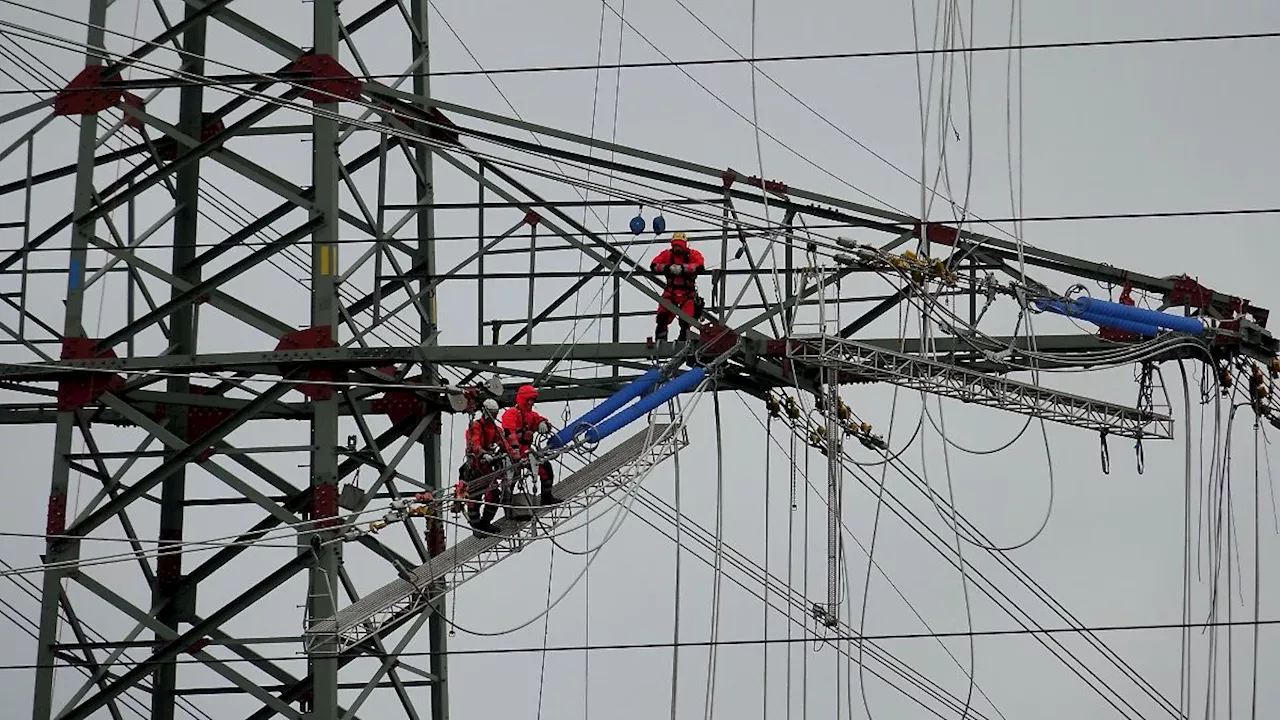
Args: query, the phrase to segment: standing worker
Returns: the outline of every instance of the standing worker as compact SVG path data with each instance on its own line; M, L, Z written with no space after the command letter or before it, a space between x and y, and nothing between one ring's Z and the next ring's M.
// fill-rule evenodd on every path
M696 278L705 268L703 255L697 250L689 248L685 232L675 232L672 237L670 248L662 250L651 262L651 271L664 277L666 285L662 297L695 319L701 316L702 300L697 294ZM675 314L660 304L657 310L655 340L665 342L668 338L668 330ZM689 324L681 317L678 341L688 340Z
M523 385L517 391L516 406L506 409L502 419L502 426L506 433L512 458L518 462L526 460L532 447L535 432L545 434L549 433L551 429L549 421L534 409L534 403L538 397L538 391L531 385ZM550 505L562 502L552 494L553 475L552 467L549 461L542 461L537 467L541 505Z
M499 406L496 400L489 398L482 403L480 416L467 427L465 461L459 472L459 482L454 496L467 499L466 506L468 520L477 534L497 532L493 522L500 502L502 477L494 474L501 470L504 440L503 433L498 423ZM486 483L475 489L469 488L470 481L493 474ZM483 508L477 500L477 494L482 496Z

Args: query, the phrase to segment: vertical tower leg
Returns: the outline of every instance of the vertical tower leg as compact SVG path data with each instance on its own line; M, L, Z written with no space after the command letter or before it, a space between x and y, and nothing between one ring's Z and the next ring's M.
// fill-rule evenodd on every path
M338 316L335 282L338 272L339 188L338 126L336 121L319 115L313 116L313 180L315 191L315 205L312 218L322 218L322 223L313 231L311 251L311 326L336 331ZM313 396L311 479L314 495L311 517L318 531L337 514L338 395L329 388L321 387ZM334 536L331 530L311 533L302 551L317 553L316 563L311 568L307 603L309 619L327 618L335 615L340 543L327 543ZM338 719L338 662L335 643L326 641L313 646L309 663L313 683L312 716L315 720L334 720ZM337 59L339 48L337 0L314 0L314 52ZM337 102L316 101L316 109L322 114L335 114L340 110Z
M418 256L413 264L425 268L425 278L434 277L436 270L435 256L434 193L433 157L430 150L420 146L415 149L414 160L418 167L416 194L420 207L417 212ZM443 595L434 603L429 621L430 669L435 678L431 691L430 707L432 720L448 720L448 689L446 602ZM412 0L410 9L413 23L414 59L420 59L418 70L413 79L415 95L420 98L430 98L430 50L427 0ZM441 444L439 434L427 434L424 443L424 481L433 492L443 487ZM437 299L433 290L426 299L428 317L421 322L421 341L425 346L437 343L438 316ZM423 368L425 381L439 385L440 378L434 365ZM419 292L428 291L430 281L422 280ZM441 549L432 544L431 550L434 554ZM424 102L421 109L427 109Z
M76 560L80 545L62 538L67 525L67 501L70 473L69 459L76 420L76 410L61 410L57 416L47 526L46 563L58 563ZM50 569L45 571L42 590L33 709L33 720L50 720L53 712L54 673L53 666L55 659L53 644L58 640L60 588L65 571ZM96 221L75 221L70 247L69 280L65 304L63 337L82 337L83 291L88 245L96 230ZM74 197L74 215L81 218L91 209L94 195L95 150L98 126L98 113L81 116ZM89 7L86 65L101 65L108 0L90 0Z
M198 160L186 165L176 173L176 194L177 208L174 224L174 247L172 253L172 274L193 286L201 280L199 266L191 267L195 258L199 218L200 164ZM174 552L157 557L157 571L152 607L157 609L157 619L175 631L184 619L183 608L192 598L175 598L175 591L182 583L182 553ZM185 499L186 469L183 465L162 481L159 526L160 548L182 542ZM178 664L162 662L153 673L152 720L174 720ZM187 5L186 15L193 23L184 34L183 45L188 54L183 59L184 70L195 75L204 74L206 22L194 6ZM189 137L200 138L203 119L203 85L194 83L181 88L179 104L179 129ZM171 343L176 354L188 355L197 353L194 304L184 304L172 314ZM189 376L176 374L167 379L167 392L180 396L190 391ZM187 413L179 411L170 420L169 429L179 438L187 437ZM171 291L171 297L178 298L183 292L176 284ZM157 632L156 643L162 646L169 638Z

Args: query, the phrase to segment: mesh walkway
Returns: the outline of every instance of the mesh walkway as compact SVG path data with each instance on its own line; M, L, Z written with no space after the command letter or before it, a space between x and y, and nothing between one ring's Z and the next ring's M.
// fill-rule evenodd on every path
M374 591L339 611L334 618L319 619L305 635L308 647L321 640L332 640L336 633L339 651L369 639L423 610L436 598L479 574L537 537L531 519L514 520L506 516L496 522L498 534L485 537L467 537L410 573L408 579L398 579ZM555 506L529 508L539 521L537 531L543 533L560 525L600 501L640 481L653 468L676 453L687 442L681 424L655 424L632 436L556 484L556 493L565 501ZM456 572L459 578L450 585L438 581Z

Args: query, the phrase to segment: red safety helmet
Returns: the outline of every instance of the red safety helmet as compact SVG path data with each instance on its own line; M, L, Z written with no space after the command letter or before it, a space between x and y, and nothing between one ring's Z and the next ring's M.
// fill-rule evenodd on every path
M539 394L536 388L531 385L523 385L518 389L516 397L519 405L526 406L531 404L538 399Z
M687 236L682 232L677 232L673 234L671 241L671 247L683 250L688 250L688 243Z

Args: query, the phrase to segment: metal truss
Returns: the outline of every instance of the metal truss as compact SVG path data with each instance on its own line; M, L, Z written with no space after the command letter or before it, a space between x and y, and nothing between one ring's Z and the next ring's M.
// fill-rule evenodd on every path
M254 21L255 4L228 0L159 0L142 11L138 50L121 56L106 23L111 0L86 0L84 51L73 61L42 45L30 45L55 65L14 70L38 99L0 113L0 366L0 424L43 424L52 430L52 460L34 697L35 720L116 713L125 694L146 696L154 718L175 718L189 694L237 694L256 709L250 717L338 718L376 694L392 695L407 717L448 718L445 592L413 593L369 633L350 613L383 601L362 600L366 570L448 567L476 541L446 549L441 526L338 543L340 508L355 515L442 484L442 419L471 407L482 379L539 384L542 403L603 399L647 369L689 350L684 344L647 341L654 306L671 306L646 265L657 239L618 240L579 213L605 202L660 208L703 249L711 269L705 320L744 342L709 342L723 362L716 389L761 395L778 387L817 391L821 382L792 365L830 365L941 394L1120 434L1168 437L1168 419L1001 378L1013 365L992 363L966 339L941 336L924 349L912 339L862 337L876 320L915 296L899 276L836 262L806 221L838 225L887 253L910 243L926 254L950 253L950 269L965 280L948 292L978 325L979 274L1020 276L1009 262L1020 257L1037 272L1116 283L1219 321L1266 323L1266 311L1180 276L1161 278L939 225L741 173L539 126L431 95L427 0L342 0L314 0L286 37ZM257 641L253 621L298 604L275 593L303 573L308 585L296 636L308 636L306 672L289 672ZM553 522L676 449L670 437L602 477L574 476L592 488L540 521ZM1036 337L1035 349L1055 356L1040 366L1088 365L1117 341L1078 334ZM835 306L849 321L793 357L758 350ZM130 540L136 572L128 576L81 562L112 527ZM65 622L77 639L88 636L75 606L93 603L120 619L92 649L58 641ZM394 654L425 629L431 666L415 681ZM98 668L83 686L54 690L54 668L72 661ZM220 686L180 683L173 658L185 654ZM248 562L282 536L301 548L289 562ZM486 547L461 570L468 578L503 555ZM201 558L191 540L237 534ZM985 341L1024 354L1026 342L991 333ZM429 683L429 711L419 711L409 687ZM613 189L586 183L586 169L614 175ZM359 675L352 659L383 657L381 668ZM339 707L338 690L361 688L353 707ZM69 501L84 478L93 484L80 508ZM765 227L765 198L783 222ZM228 33L216 45L206 41L212 23ZM147 657L130 655L144 635Z
M875 347L844 338L825 336L793 336L787 356L798 363L826 368L836 372L839 383L882 382L975 404L1123 437L1165 439L1173 438L1173 421L1169 416L1071 394L924 358Z
M335 635L339 651L345 650L380 634L384 628L425 610L435 598L451 591L511 555L519 552L530 542L551 533L571 519L601 501L631 492L653 469L687 445L687 435L682 421L676 424L657 424L643 430L594 460L559 483L557 491L564 502L550 507L535 506L528 509L529 517L507 517L497 522L499 532L493 536L467 538L396 581L372 592L357 602L342 609L335 617L321 620L312 625L307 635L309 645L320 643Z

